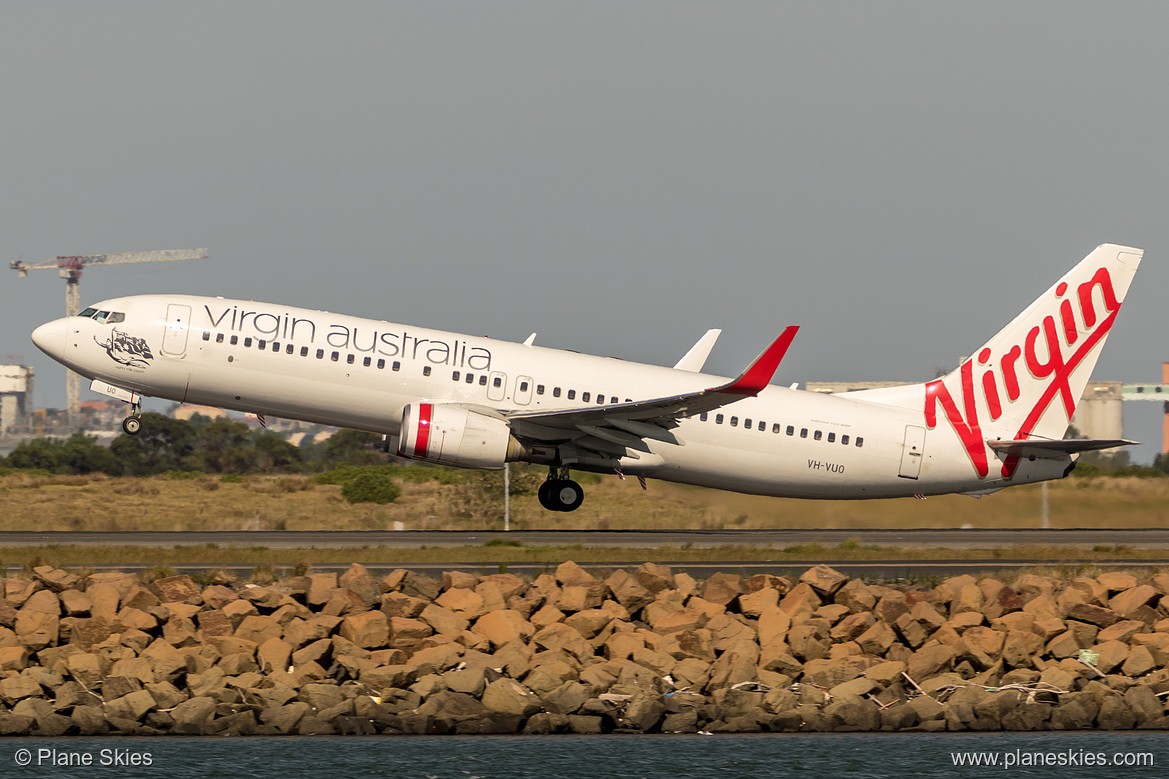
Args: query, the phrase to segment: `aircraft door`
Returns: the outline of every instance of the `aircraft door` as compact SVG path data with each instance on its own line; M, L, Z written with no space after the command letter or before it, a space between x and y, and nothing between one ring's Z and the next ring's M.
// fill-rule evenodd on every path
M899 474L900 478L918 479L924 452L925 429L919 426L909 425L905 428L904 447Z
M506 374L497 371L490 373L487 394L488 399L492 401L503 401L506 390Z
M170 304L167 308L167 319L164 331L161 352L167 356L180 357L185 354L191 315L191 307L184 304Z
M519 376L516 380L516 384L514 396L515 403L518 405L528 405L532 397L532 379L527 376Z

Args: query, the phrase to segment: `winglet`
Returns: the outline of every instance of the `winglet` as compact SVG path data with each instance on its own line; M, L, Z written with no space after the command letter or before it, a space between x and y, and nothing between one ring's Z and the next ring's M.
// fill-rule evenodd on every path
M755 396L769 384L785 355L799 328L798 326L788 326L746 369L738 378L728 384L708 390L708 392L714 392L747 396Z
M721 333L721 329L712 329L707 331L701 339L675 364L674 369L695 372L701 371L715 342Z

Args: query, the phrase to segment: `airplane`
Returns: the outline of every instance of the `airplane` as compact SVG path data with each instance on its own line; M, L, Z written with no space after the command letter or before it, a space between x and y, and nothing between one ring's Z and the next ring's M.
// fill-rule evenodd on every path
M929 382L827 395L769 384L799 328L787 326L740 375L729 380L700 372L720 331L711 330L672 368L535 346L534 336L516 343L273 304L186 295L139 295L106 300L36 328L31 339L48 356L92 380L91 389L131 404L122 429L131 436L139 431L143 395L384 434L383 448L405 458L464 468L501 469L510 461L548 466L538 497L544 509L565 512L581 507L585 492L570 476L573 469L664 480L759 495L815 499L870 499L963 493L979 497L1009 486L1058 479L1071 472L1080 453L1135 443L1124 439L1062 440L1144 253L1139 249L1107 244L1097 248L948 375Z

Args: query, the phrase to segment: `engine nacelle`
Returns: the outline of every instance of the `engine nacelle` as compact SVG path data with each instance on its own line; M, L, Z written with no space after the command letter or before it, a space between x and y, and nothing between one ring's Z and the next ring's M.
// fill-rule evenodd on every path
M398 451L399 456L466 468L501 469L506 462L524 459L524 448L512 435L510 427L505 421L459 406L442 404L417 403L408 405L404 408Z

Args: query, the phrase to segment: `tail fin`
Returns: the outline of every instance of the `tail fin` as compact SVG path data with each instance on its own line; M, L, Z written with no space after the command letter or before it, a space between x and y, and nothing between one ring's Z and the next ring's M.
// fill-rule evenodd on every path
M986 440L1062 439L1143 255L1143 250L1107 244L1097 248L953 372L925 385L925 422L930 429L938 425L943 415L964 444L980 477L989 473ZM1008 456L1002 467L1004 476L1013 474L1018 457Z

